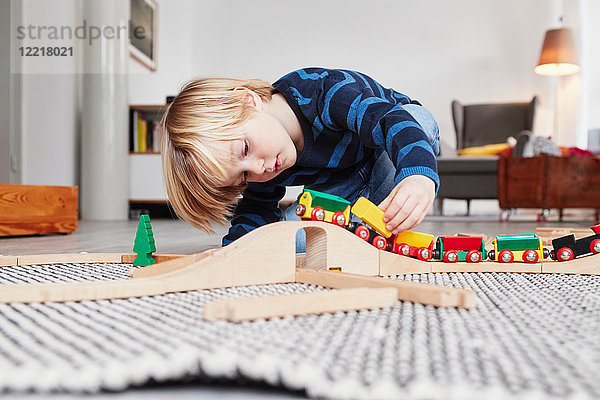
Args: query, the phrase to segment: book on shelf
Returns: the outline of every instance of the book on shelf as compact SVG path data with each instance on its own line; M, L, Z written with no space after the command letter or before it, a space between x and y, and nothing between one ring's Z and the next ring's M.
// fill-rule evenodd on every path
M160 134L161 136L160 127L160 122L158 121L152 121L152 128L153 146L152 148L154 152L160 152Z
M134 152L138 152L137 135L137 123L139 116L138 110L130 110L129 121L129 130L130 134L129 141L129 151Z
M146 135L147 137L147 125L146 120L144 120L140 118L138 118L137 123L137 152L146 152L147 150Z
M130 131L129 146L129 151L136 153L156 153L160 152L160 122L159 120L160 116L158 110L138 109L131 107L130 112L129 133Z

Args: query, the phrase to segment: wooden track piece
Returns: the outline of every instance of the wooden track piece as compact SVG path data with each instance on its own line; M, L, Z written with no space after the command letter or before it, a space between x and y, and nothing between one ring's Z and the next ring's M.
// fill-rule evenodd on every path
M300 268L296 270L296 282L310 284L339 289L357 287L393 287L397 289L397 299L441 307L460 307L468 309L475 307L476 297L476 293L470 290L413 282L391 279L384 279L377 277L370 277L340 272L305 269Z
M186 257L186 255L180 254L152 254L152 258L156 261L157 264L166 262L175 259ZM133 253L131 254L123 254L121 258L121 263L133 263L137 255Z
M600 255L590 255L568 261L561 262L555 261L546 261L542 263L542 273L557 273L572 274L595 275L600 275Z
M114 281L99 281L79 283L10 284L3 285L0 294L0 302L8 303L19 302L27 303L53 301L57 302L123 298L158 295L175 292L235 286L233 282L234 268L219 258L215 257L209 257L194 263L182 269L155 277ZM271 283L278 282L278 279L272 279L264 283ZM261 278L268 280L266 275Z
M27 284L4 284L0 286L0 303L28 303L51 302L79 301L88 300L111 299L159 295L167 293L164 282L157 280L142 282L127 279L129 280L101 281L97 281L77 283L49 283Z
M244 259L236 259L235 262L241 262L247 265L246 270L250 278L256 274L256 269L260 267L266 259L277 260L281 263L288 262L292 256L295 265L326 270L330 267L340 267L346 272L375 276L379 275L379 250L346 230L329 223L313 221L286 221L266 225L249 233L227 246L217 249L212 249L192 255L199 259L205 257L209 253L222 251L233 247L244 248L245 254ZM185 267L186 262L170 264L168 270L164 264L150 266L135 270L132 274L133 278L152 276L158 276L162 273ZM306 252L302 254L295 254L296 231L304 228L307 238ZM267 243L268 252L262 253L260 241ZM291 254L287 254L290 243L294 249ZM253 237L260 234L260 239Z
M18 265L30 265L51 264L74 263L122 263L122 253L70 253L68 254L50 254L17 256L18 260Z
M385 251L380 251L379 256L380 256L379 267L379 275L383 276L396 275L430 273L432 268L432 262L422 261L414 258L401 255Z
M263 318L282 317L291 315L295 316L343 311L378 308L392 306L396 303L397 291L393 288L363 288L336 290L317 292L255 297L247 297L232 299L222 299L204 305L204 319L211 321L222 319L226 319L233 322L238 322Z
M199 261L211 254L207 252L190 255L182 256L159 262L158 259L156 264L140 268L130 268L130 276L135 279L152 277L175 271L183 268L197 261ZM136 258L134 254L132 258Z
M490 262L469 263L465 262L449 263L438 261L430 261L431 268L431 272L435 273L450 272L504 272L527 273L541 273L542 267L542 263L519 263L515 262L511 263Z
M293 282L295 278L295 240L298 224L275 223L268 225L269 229L257 229L245 235L228 246L180 269L152 277L119 281L102 281L77 283L11 284L3 285L0 294L0 302L19 302L74 301L136 297L194 290L273 283L282 283Z
M14 266L18 265L18 258L15 256L0 256L0 267L5 266Z

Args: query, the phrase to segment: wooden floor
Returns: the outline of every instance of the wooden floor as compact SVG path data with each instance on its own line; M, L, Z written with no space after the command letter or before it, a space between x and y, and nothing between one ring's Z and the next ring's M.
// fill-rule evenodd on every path
M132 252L138 221L93 221L81 220L77 231L71 234L61 234L0 238L0 255L13 255L86 252ZM440 236L461 233L476 233L492 237L498 234L534 233L538 224L535 217L539 210L521 210L511 217L511 222L498 223L498 210L496 204L483 201L474 201L471 207L472 215L468 217L462 215L466 209L463 202L457 200L445 206L447 216L436 216L430 215L415 230ZM216 227L217 235L208 235L192 227L185 222L168 219L155 219L151 221L158 253L191 254L203 251L207 249L220 246L222 236L227 233L227 227ZM565 210L565 221L560 224L557 220L557 213L553 211L548 222L538 225L543 226L563 226L586 228L594 224L592 210Z

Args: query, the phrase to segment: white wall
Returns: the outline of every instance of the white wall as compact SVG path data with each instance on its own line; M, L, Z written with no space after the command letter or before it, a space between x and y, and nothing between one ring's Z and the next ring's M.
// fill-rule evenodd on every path
M22 184L60 185L74 185L78 184L79 164L79 120L78 116L79 100L79 75L62 73L50 74L26 73L21 75L21 91L22 105L20 125L21 138L20 175ZM26 0L11 3L20 5L24 21L16 24L63 25L77 26L81 23L81 2L76 0L58 0L51 2L36 0ZM67 59L76 71L79 65L79 59L75 56ZM38 61L25 57L22 59L24 71L28 71L28 63ZM30 42L30 46L41 46L36 42Z
M11 99L10 94L10 57L2 56L0 59L0 91L3 95L0 99L0 184L10 182L10 103ZM0 4L0 54L5 55L10 54L10 2L3 0Z
M588 104L588 124L590 129L600 129L600 22L600 1L594 0L588 0L585 4L584 13L586 32L586 47L584 55L586 63L586 73L588 77L588 83L585 88Z
M192 55L195 41L193 27L200 22L195 14L196 10L194 0L157 0L159 21L158 26L158 63L156 72L152 72L134 59L130 57L129 64L129 104L164 104L166 95L176 95L184 82L193 75Z
M552 131L553 79L533 73L546 29L555 26L563 6L561 0L492 0L488 1L466 0L251 0L159 0L159 19L158 71L150 72L133 59L129 59L129 103L162 104L166 95L175 94L187 80L199 75L229 75L243 77L259 77L272 81L288 71L303 66L316 65L357 69L370 74L385 85L393 87L419 100L433 112L440 124L442 137L449 145L454 146L454 133L451 120L450 102L454 97L466 103L478 102L528 100L534 93L542 97L536 120L536 134L545 135ZM76 184L78 180L79 77L75 75L28 75L23 75L22 146L22 184ZM580 27L588 39L582 39L582 65L587 73L582 87L585 97L581 105L589 107L586 121L590 128L600 127L600 30L600 2L592 0L567 0L567 9L582 8ZM28 4L35 4L37 14L46 14L54 25L63 21L72 25L81 23L81 0L56 0L52 2L27 0L14 2L23 5L26 14ZM573 104L565 104L561 115L568 113ZM6 167L1 164L0 169L4 175Z
M449 103L454 97L465 103L484 102L527 101L535 94L541 97L536 123L536 134L550 134L552 129L553 91L552 79L534 74L545 30L557 19L558 1L532 0L525 2L518 0L477 1L473 0L371 0L314 0L292 1L268 0L209 0L196 3L196 13L202 22L195 25L194 61L198 73L230 75L244 77L260 77L272 81L290 70L303 66L315 65L356 69L370 74L381 82L419 100L434 113L439 123L443 140L454 146L455 142Z

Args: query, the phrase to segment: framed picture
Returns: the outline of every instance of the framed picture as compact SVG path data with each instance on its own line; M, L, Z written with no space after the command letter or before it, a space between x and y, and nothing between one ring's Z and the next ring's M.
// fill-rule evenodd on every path
M158 5L155 0L130 0L131 7L130 30L130 55L151 70L155 71L157 67L158 11Z

